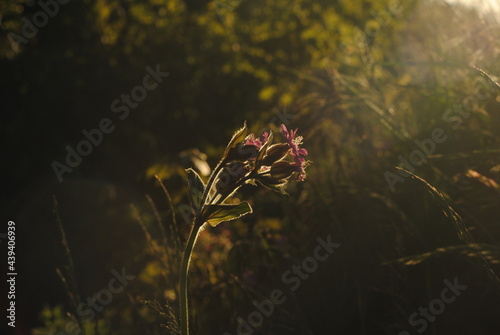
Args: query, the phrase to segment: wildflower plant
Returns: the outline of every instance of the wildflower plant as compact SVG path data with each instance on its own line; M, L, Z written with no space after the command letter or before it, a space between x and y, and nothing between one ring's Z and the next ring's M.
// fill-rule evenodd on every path
M244 184L249 184L265 187L284 194L283 188L293 175L296 181L303 181L306 177L305 169L311 163L304 158L308 155L307 150L299 147L302 143L302 136L296 136L297 129L289 131L285 125L281 125L281 134L286 142L272 144L273 133L268 131L257 137L253 133L249 134L246 124L234 134L226 148L222 157L205 184L199 175L192 169L186 169L190 201L195 213L191 229L182 258L180 273L180 314L182 335L189 335L189 316L187 290L187 281L191 256L199 234L208 225L214 227L222 222L234 220L252 212L252 208L248 202L244 201L237 204L229 204L224 202L229 198Z

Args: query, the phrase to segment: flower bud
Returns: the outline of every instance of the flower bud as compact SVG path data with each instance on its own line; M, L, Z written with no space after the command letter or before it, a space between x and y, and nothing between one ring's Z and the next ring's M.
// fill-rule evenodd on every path
M287 161L278 161L271 166L271 177L275 179L285 179L289 177L295 172L299 172L301 171L301 167Z
M271 185L274 186L281 185L287 182L283 179L277 179L270 176L265 175L257 177L257 180L267 186Z
M283 190L283 186L287 183L287 179L276 179L270 176L266 175L260 175L255 179L257 183L257 184L265 187L272 190L283 194L288 194Z
M259 149L257 146L249 144L244 144L243 142L241 143L235 147L230 149L228 153L227 158L228 161L232 160L243 161L255 159L257 156Z
M263 160L262 165L266 166L270 166L274 164L276 162L282 159L286 156L290 149L287 143L280 143L280 144L276 144L271 146L267 149L266 155Z

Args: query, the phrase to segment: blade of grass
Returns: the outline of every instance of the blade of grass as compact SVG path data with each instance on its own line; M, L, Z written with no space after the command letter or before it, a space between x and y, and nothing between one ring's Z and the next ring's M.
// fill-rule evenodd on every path
M445 216L449 218L457 230L458 235L466 244L470 246L475 244L474 239L466 227L462 219L456 211L451 206L440 192L434 187L422 178L404 169L398 167L396 168L408 174L413 179L423 185L442 210ZM476 250L475 254L478 261L495 285L496 289L500 294L500 281L488 262L480 252Z
M83 335L85 335L85 329L79 313L76 313L77 309L81 302L80 296L76 280L75 268L72 255L69 246L64 229L63 230L62 221L60 215L58 202L55 196L53 196L54 207L53 211L56 217L56 222L58 226L59 230L61 234L61 243L64 249L67 263L64 267L67 273L66 277L60 269L55 269L62 282L65 287L66 291L73 306L78 324Z
M175 246L176 254L176 258L180 260L180 256L179 253L181 249L180 235L178 230L177 223L173 206L172 200L168 191L161 180L158 176L159 175L155 175L155 177L162 189L166 196L169 207L171 213L172 219L170 222L170 229L173 234L171 238Z

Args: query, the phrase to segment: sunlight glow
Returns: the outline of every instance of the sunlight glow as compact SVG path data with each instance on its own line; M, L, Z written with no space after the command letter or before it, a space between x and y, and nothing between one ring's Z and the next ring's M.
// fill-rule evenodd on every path
M451 4L458 3L463 4L467 6L472 7L477 9L481 12L486 13L496 12L500 12L500 0L447 0L445 1Z

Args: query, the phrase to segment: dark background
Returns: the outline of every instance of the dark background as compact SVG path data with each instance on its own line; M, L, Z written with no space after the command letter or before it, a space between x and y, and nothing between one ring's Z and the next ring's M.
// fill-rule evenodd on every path
M194 256L190 280L191 319L196 334L236 334L238 315L244 319L255 309L251 302L266 300L273 289L283 290L288 298L253 334L418 334L408 322L409 316L440 296L446 278L468 287L422 334L498 334L500 330L499 274L500 88L494 82L500 75L500 29L497 11L435 1L359 0L355 1L251 0L182 1L172 0L87 0L58 4L58 11L24 43L14 43L13 34L23 37L23 25L43 10L39 3L15 0L0 2L0 51L1 131L4 150L2 169L2 234L9 219L16 222L16 334L57 334L77 314L69 296L77 292L83 301L108 285L112 271L124 268L136 278L99 313L99 321L85 322L85 334L161 334L166 302L177 309L178 244L185 241L189 226L182 217L188 203L184 169L191 165L178 156L182 151L195 148L206 154L209 165L215 166L233 132L246 120L253 133L269 127L276 132L283 121L302 135L312 163L306 181L288 185L289 197L246 185L236 197L251 202L254 214L203 232ZM307 258L317 245L316 238L329 236L342 246L293 292L280 280L283 272ZM81 131L95 129L105 117L116 127L59 183L52 162L66 163L66 145L74 149L85 138ZM169 74L123 121L111 108L111 103L142 83L148 67L158 67ZM390 188L385 176L397 166L408 169L398 157L407 158L438 127L448 135L413 172L424 180L408 177ZM74 265L70 265L58 226L57 213L65 232ZM171 197L176 221L155 174L163 181ZM145 299L159 302L159 312L143 303ZM71 286L66 289L55 269L60 269ZM6 259L7 239L1 238L2 259ZM280 121L281 114L294 116Z

